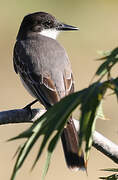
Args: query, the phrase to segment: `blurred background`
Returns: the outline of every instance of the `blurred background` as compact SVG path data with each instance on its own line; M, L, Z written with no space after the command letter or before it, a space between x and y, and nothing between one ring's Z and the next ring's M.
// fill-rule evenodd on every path
M65 23L79 27L81 31L61 33L58 39L59 41L66 49L72 64L72 67L76 84L76 91L86 87L89 83L97 68L100 62L94 60L101 56L97 53L100 51L111 50L118 46L118 0L88 0L84 1L78 0L49 0L51 1L43 0L11 0L13 1L5 0L0 0L0 73L0 111L18 108L22 108L34 99L27 93L13 69L12 57L15 40L22 19L26 14L38 11L45 11L51 13L60 20ZM59 180L61 179L76 180L80 179L85 180L90 180L92 179L97 180L99 176L109 175L108 174L99 170L105 168L118 167L113 162L92 147L88 164L88 177L84 171L76 172L72 172L67 169L62 150L61 143L58 143L57 147L53 155L50 168L47 175L46 179L51 180ZM11 174L15 160L12 158L17 148L23 141L6 142L7 139L17 135L18 134L29 126L28 124L20 124L16 125L8 125L0 126L0 179L10 179ZM110 96L104 100L104 113L109 120L105 121L101 120L97 121L96 129L104 135L116 143L118 143L118 128L117 123L118 117L118 106L114 96ZM40 142L36 145L22 168L17 175L16 180L23 180L27 179L32 180L37 179L41 179L41 175L44 164L45 163L46 153L44 153L34 170L30 172L31 166L36 156ZM114 75L117 76L118 72L116 67L114 70ZM75 116L77 119L78 115L76 110ZM35 106L40 108L40 103Z

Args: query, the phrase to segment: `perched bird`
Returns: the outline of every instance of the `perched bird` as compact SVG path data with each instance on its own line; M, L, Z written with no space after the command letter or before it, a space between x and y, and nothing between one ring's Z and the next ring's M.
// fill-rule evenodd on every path
M29 93L44 105L46 109L47 109L56 103L62 98L73 92L74 92L74 85L73 76L69 59L67 54L65 50L58 42L56 38L60 31L78 30L78 28L73 26L67 25L58 21L55 17L48 13L42 12L36 12L25 16L21 24L17 37L16 43L15 43L13 59L14 67L16 73L19 74L21 80L24 86L29 92ZM79 157L78 152L78 135L75 128L72 117L70 117L67 124L62 133L61 138L65 156L66 162L68 167L72 169L78 169L84 166L84 161L83 156Z

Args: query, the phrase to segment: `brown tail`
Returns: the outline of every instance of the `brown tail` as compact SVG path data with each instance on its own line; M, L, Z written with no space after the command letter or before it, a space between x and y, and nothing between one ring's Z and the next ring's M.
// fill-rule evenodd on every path
M78 136L77 132L75 128L74 122L73 121L71 117L67 124L66 128L64 128L61 138L64 152L67 165L70 169L77 170L81 168L85 168L85 166L83 154L81 155L83 156L79 157L78 152Z

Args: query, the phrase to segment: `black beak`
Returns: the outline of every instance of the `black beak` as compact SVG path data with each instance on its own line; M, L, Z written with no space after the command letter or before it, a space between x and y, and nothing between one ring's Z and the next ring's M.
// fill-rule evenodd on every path
M62 23L61 25L60 23L57 29L57 30L62 31L68 31L79 30L79 28L69 25L65 24Z

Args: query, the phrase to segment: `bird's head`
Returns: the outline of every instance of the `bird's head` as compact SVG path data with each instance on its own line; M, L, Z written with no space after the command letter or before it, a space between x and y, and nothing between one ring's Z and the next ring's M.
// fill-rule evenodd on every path
M48 13L44 12L34 12L36 13L29 14L25 16L21 24L20 29L18 35L18 37L22 36L22 34L23 34L38 33L45 36L56 39L57 36L60 31L67 31L78 30L78 28L76 27L65 24L57 20L55 17Z

